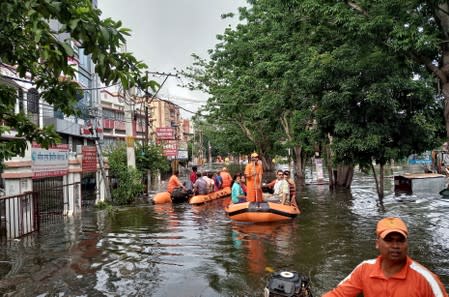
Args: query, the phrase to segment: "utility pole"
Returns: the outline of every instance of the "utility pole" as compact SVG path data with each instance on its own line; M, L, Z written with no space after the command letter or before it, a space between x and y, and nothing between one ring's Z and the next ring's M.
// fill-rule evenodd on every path
M101 145L99 141L99 137L97 127L98 129L97 117L95 117L94 116L92 125L93 125L92 130L97 153L98 161L99 159L100 171L101 175L104 185L105 189L104 193L105 197L105 200L109 202L111 199L110 189L108 176L106 175L106 171L105 169L103 156L102 149ZM101 184L101 180L100 183L98 184Z
M127 163L128 167L136 168L136 159L134 145L133 123L132 110L132 106L128 101L126 97L126 93L124 89L123 91L124 99L124 117L126 128L126 132L127 154Z

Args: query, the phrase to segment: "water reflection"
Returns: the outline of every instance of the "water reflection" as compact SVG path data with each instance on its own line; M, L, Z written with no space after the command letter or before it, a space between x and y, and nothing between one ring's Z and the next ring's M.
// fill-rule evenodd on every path
M449 285L449 217L449 200L435 195L396 196L389 190L382 205L378 204L373 182L367 176L355 176L355 180L351 191L328 192L327 185L313 185L300 190L298 196L302 213L293 221L267 225L242 224L233 222L226 217L223 207L230 199L221 199L198 207L187 204L143 205L121 209L111 218L101 211L87 211L79 218L67 219L45 228L40 233L12 243L10 247L4 247L0 255L0 261L5 261L3 277L0 283L0 294L10 293L15 296L250 296L260 296L270 272L282 269L294 270L309 276L317 296L334 286L364 259L374 258L377 254L375 243L375 224L379 218L392 215L399 215L408 223L410 231L410 253L413 258L427 266L441 276L443 283Z

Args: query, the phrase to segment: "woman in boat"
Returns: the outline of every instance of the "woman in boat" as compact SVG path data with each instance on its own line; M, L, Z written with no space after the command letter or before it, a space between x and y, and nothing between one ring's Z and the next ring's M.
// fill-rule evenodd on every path
M243 190L240 184L241 180L241 178L240 174L236 174L233 179L231 194L231 199L234 204L246 202L246 198L244 194Z
M247 195L247 192L246 179L244 174L242 174L240 175L241 179L240 182L240 186L241 186L245 196Z
M254 152L251 155L251 161L246 165L244 174L245 174L247 185L247 200L251 202L260 202L263 200L262 187L262 182L263 168L261 162L259 161L258 154Z

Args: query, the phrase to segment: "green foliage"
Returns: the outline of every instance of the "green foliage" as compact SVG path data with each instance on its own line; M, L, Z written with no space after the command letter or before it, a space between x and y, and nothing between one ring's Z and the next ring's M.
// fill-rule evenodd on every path
M203 113L204 121L201 125L211 140L226 144L225 148L231 147L245 149L241 144L249 142L260 152L271 156L284 151L286 146L299 149L303 157L310 156L316 147L330 142L336 164L358 164L364 166L375 161L380 164L438 146L444 129L442 101L438 98L434 83L423 65L446 82L449 71L444 60L449 54L447 43L449 17L441 2L403 1L342 1L332 2L321 0L287 1L253 0L247 8L240 9L240 19L244 21L235 29L228 29L218 37L218 42L208 61L194 55L195 64L183 73L195 81L190 87L209 91L211 96ZM241 138L229 136L225 131L234 131ZM438 66L431 61L440 61Z
M95 205L96 208L100 210L105 210L108 215L108 216L113 217L118 213L118 208L106 202L102 201L101 201Z
M124 205L132 203L139 194L143 192L144 186L141 182L142 176L138 170L127 166L126 144L122 144L115 147L107 154L110 168L109 170L109 174L112 178L111 187L112 203L116 205Z
M163 154L163 147L153 144L146 145L136 142L135 148L136 158L136 166L142 175L146 174L146 171L149 170L154 174L157 170L163 172L170 169L170 165L167 159Z
M135 58L132 54L120 52L121 47L125 42L125 36L129 35L129 30L121 27L121 22L116 22L110 19L100 20L101 11L92 7L92 0L64 0L60 1L20 0L3 1L0 5L0 62L16 66L17 72L20 77L26 79L32 78L38 90L42 99L67 115L73 115L79 113L75 107L77 98L81 91L79 85L73 81L75 73L74 67L68 63L69 57L74 57L73 43L84 49L85 54L90 55L95 65L95 70L102 82L108 85L120 82L126 88L137 86L145 90L148 86L153 89L157 86L156 82L148 80L142 72L147 66ZM15 128L19 133L18 138L10 143L0 142L1 147L0 160L6 159L16 155L23 155L26 145L26 140L38 142L45 147L58 141L58 137L51 127L40 129L30 122L23 113L14 114L14 104L17 96L11 89L7 91L3 86L1 92L2 113L0 113L0 120L5 126L1 132L6 132ZM57 27L55 21L60 22Z

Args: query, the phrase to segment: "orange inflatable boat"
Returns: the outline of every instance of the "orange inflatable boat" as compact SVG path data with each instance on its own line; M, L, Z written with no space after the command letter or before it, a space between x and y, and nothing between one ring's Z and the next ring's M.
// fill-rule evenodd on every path
M189 203L193 205L197 205L205 203L214 200L228 196L232 193L230 187L226 187L218 191L204 195L196 195L190 198Z
M273 222L293 219L301 212L297 205L295 201L290 205L284 205L279 203L273 202L247 202L235 204L231 203L225 207L225 211L230 218L235 221L250 222L258 223L269 222Z
M152 199L154 204L156 204L171 203L172 201L171 196L169 192L160 192L162 193L157 193Z

